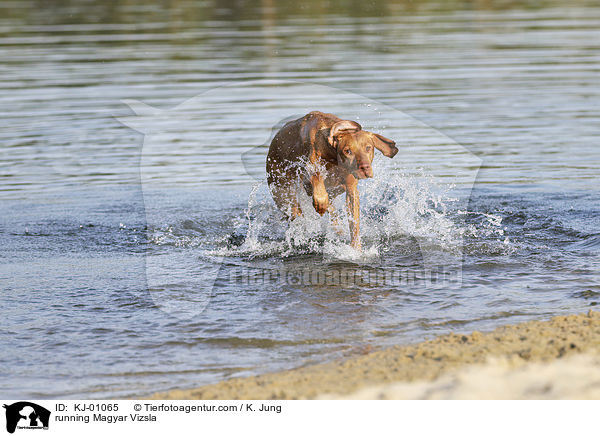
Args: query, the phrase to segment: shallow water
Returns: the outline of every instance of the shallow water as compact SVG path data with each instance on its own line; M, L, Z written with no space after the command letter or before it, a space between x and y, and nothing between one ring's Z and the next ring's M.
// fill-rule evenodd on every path
M586 310L600 302L599 248L600 84L600 10L583 1L562 9L552 2L495 9L462 9L470 5L426 2L420 6L373 2L345 16L336 5L304 8L252 2L244 7L180 4L170 10L146 3L118 6L92 0L85 8L73 3L4 2L0 7L0 53L3 60L0 99L0 194L1 390L6 397L98 398L144 394L288 368L359 354L373 348L414 341L452 330L491 329L500 324ZM265 145L282 120L317 108L345 115L397 141L401 151L394 159L376 158L374 179L360 182L365 253L356 254L326 220L312 213L288 227L275 209L264 182ZM427 272L451 270L451 281L426 281Z

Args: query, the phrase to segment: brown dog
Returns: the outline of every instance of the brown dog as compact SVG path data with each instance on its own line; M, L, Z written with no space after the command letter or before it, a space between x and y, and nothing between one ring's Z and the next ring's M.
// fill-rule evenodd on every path
M273 197L279 209L293 219L302 214L296 194L297 180L301 181L308 195L312 196L314 209L321 215L329 211L335 226L336 219L329 201L345 191L351 238L351 245L360 250L359 219L359 199L357 187L358 179L373 177L372 163L375 147L386 156L392 158L398 152L395 142L380 135L363 130L359 124L353 121L343 120L334 115L315 111L285 124L272 140L268 153L266 166L268 183Z

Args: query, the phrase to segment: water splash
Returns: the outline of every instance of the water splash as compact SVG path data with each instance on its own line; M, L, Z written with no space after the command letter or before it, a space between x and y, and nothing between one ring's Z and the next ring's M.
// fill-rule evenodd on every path
M335 228L328 213L320 217L312 206L311 200L302 189L298 189L298 196L303 215L290 222L276 209L265 181L255 184L249 197L244 219L238 221L236 228L227 240L237 239L231 235L246 234L241 244L228 244L215 249L212 253L219 256L261 258L275 256L288 257L309 254L318 254L327 259L357 262L371 261L386 251L395 239L409 237L421 240L421 246L451 251L460 249L462 232L447 208L455 199L448 195L452 187L437 183L434 179L425 175L389 174L384 172L374 178L362 181L359 187L361 202L361 234L364 250L358 251L351 247L343 194L333 200L333 205L339 217L339 228Z
M362 252L351 248L344 193L333 200L333 206L338 216L339 226L335 228L327 212L323 217L317 214L308 195L299 187L298 196L303 215L291 222L276 208L265 180L254 184L248 197L247 205L235 216L227 216L227 223L208 231L200 225L190 225L189 220L149 228L149 241L151 245L198 249L201 256L208 259L223 257L248 259L291 258L306 255L319 255L326 261L345 261L359 264L378 262L389 250L401 255L436 259L432 263L442 263L440 256L458 263L464 253L508 254L516 248L506 232L501 214L466 210L464 199L458 198L453 185L445 183L423 172L409 173L381 168L373 179L360 181Z

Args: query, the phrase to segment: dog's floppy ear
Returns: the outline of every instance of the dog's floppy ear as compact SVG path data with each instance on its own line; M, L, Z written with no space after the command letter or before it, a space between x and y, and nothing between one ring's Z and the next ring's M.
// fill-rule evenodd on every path
M384 137L384 136L374 133L372 133L374 146L384 155L387 157L392 158L398 153L398 149L395 145L394 141Z
M347 120L341 120L332 125L328 138L329 144L335 147L335 142L336 136L346 133L351 133L359 131L362 129L361 125L353 121Z

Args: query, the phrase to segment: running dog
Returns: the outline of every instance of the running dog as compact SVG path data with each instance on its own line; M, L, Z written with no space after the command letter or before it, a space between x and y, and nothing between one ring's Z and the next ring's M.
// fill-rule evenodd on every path
M315 209L321 216L328 210L335 226L337 222L330 200L345 192L351 239L351 246L357 249L361 248L359 225L360 220L359 197L357 186L358 180L373 177L372 162L375 148L392 159L398 152L395 142L378 134L366 131L355 121L343 120L332 114L313 111L303 117L286 123L274 137L270 145L266 165L268 184L277 207L290 218L294 219L302 214L296 191L298 179L312 200Z

